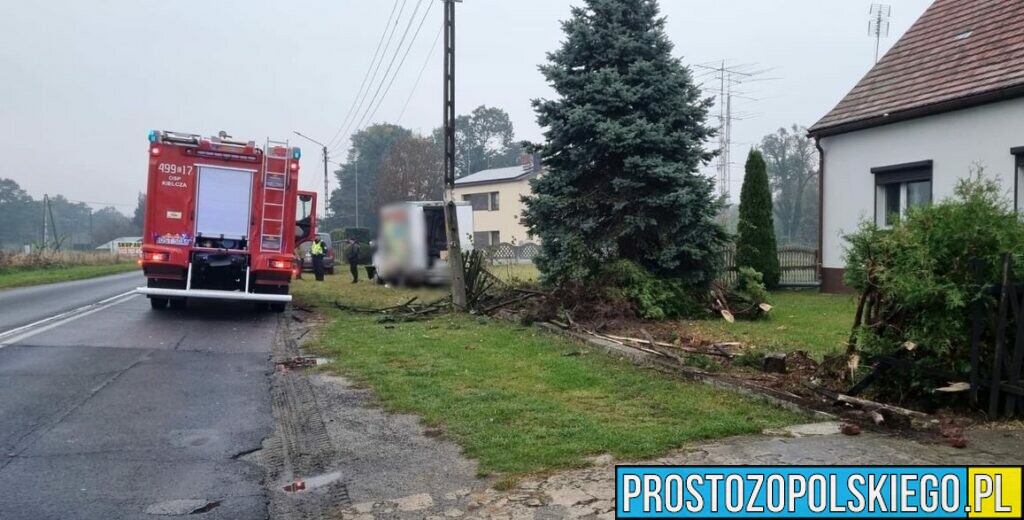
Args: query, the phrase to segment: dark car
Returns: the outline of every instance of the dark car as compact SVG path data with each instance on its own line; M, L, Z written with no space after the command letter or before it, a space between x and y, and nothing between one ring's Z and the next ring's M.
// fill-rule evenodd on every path
M335 273L334 265L335 261L335 254L330 234L325 233L318 233L317 235L323 243L325 251L323 263L326 274L331 275ZM307 242L300 245L300 256L302 260L302 270L308 272L313 272L312 258L310 254L311 243Z

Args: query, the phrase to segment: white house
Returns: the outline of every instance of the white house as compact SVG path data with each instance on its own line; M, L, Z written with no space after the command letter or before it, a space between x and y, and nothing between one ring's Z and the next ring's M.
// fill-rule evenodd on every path
M542 173L542 166L538 156L525 155L521 158L519 166L484 170L455 180L454 199L471 202L474 212L474 246L479 247L497 245L504 242L521 244L535 241L521 221L522 214L525 207L521 199L531 193L530 181Z
M998 176L1012 199L1024 206L1024 29L1024 0L936 0L886 55L868 73L829 113L809 129L821 151L821 214L819 235L822 287L825 292L843 291L842 275L845 267L843 235L855 231L862 219L871 219L883 226L908 208L949 197L958 181L980 165L989 176Z

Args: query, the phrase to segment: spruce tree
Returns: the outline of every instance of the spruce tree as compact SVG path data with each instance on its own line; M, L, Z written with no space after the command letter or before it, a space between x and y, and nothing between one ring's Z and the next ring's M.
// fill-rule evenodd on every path
M718 210L713 181L697 172L715 156L703 146L715 131L705 123L711 100L703 98L689 70L674 56L656 0L585 0L584 5L573 8L571 18L563 23L565 42L540 69L558 95L557 99L533 101L546 141L537 147L545 163L545 174L533 182L533 195L525 198L524 222L541 242L541 253L537 262L546 282L554 284L592 280L602 265L618 259L631 260L659 277L679 279L691 287L704 287L714 280L721 265L725 231L713 220Z
M773 216L773 207L765 160L761 152L756 150L750 150L746 164L740 200L736 258L736 268L748 267L762 273L765 285L770 289L778 288L781 273L778 257Z

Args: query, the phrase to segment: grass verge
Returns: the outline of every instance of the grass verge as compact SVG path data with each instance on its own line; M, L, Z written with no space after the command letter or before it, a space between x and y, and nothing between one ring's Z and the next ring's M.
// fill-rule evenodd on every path
M100 265L85 265L61 267L54 266L48 267L16 268L0 270L0 289L38 285L98 277L137 270L139 266L133 262Z
M293 291L299 303L317 307L329 320L322 333L307 346L312 352L338 360L329 367L371 387L388 410L419 414L428 426L440 427L472 457L478 460L481 474L501 473L513 475L585 465L587 456L608 453L623 459L653 458L696 440L751 433L802 421L802 417L760 401L641 368L588 349L565 338L514 324L462 315L446 315L429 321L382 325L372 316L346 314L332 307L335 299L354 305L379 306L403 302L414 296L440 295L440 292L397 290L366 284L350 285L341 277L330 277L322 284L307 279L295 284Z
M773 310L769 319L758 321L739 321L731 324L723 320L691 321L686 324L695 329L702 337L724 341L738 341L759 349L784 351L804 350L817 359L843 348L850 334L856 308L856 299L850 295L823 294L814 290L780 291L772 293Z

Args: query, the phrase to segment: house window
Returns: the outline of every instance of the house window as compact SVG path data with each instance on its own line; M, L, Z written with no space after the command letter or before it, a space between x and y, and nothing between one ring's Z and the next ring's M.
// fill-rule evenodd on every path
M468 194L463 196L463 201L470 202L474 211L499 211L499 192L491 192L489 193L484 193Z
M888 227L897 223L901 217L908 209L931 204L933 197L932 174L932 162L927 160L922 162L882 167L871 169L875 177L876 191L876 223L881 226Z
M476 248L480 248L499 245L500 243L500 231L484 231L482 232L474 232L473 236L474 246Z

